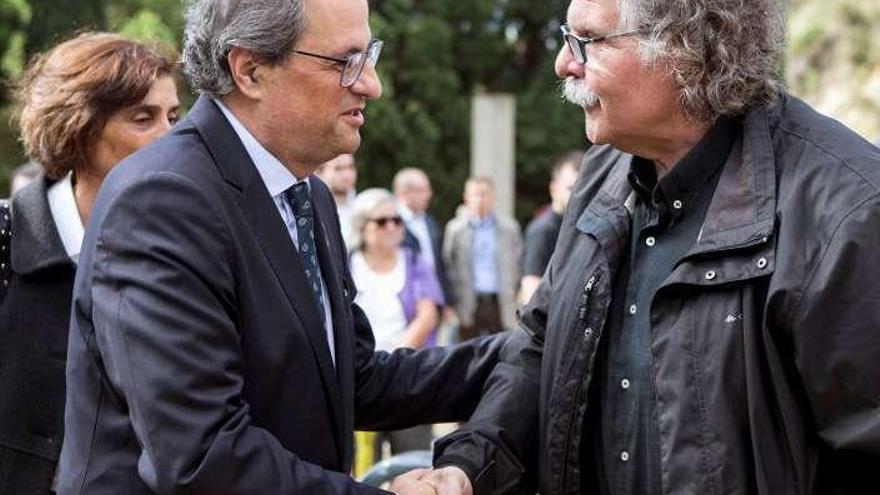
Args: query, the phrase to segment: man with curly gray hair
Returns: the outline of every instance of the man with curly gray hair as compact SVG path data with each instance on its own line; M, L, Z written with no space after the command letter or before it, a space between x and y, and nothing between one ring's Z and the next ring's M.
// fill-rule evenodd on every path
M568 206L550 265L530 302L520 310L520 334L507 347L469 424L435 444L435 471L417 471L405 477L438 487L442 493L534 493L534 481L542 494L827 494L876 492L880 442L880 152L850 130L782 91L776 77L783 28L783 0L572 0L555 68L564 85L564 98L583 108L587 137L596 144L586 156Z

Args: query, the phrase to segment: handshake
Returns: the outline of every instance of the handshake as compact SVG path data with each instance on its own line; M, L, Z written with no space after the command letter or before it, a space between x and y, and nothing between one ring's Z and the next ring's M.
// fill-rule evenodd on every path
M473 495L472 487L469 479L461 469L453 466L448 466L437 469L416 469L399 476L393 480L389 490L397 495Z

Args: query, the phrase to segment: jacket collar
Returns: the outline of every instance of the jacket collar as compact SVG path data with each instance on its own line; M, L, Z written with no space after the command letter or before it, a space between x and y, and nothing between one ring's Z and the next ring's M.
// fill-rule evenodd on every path
M769 109L763 106L755 106L747 111L743 121L742 142L735 145L724 167L711 203L698 241L691 254L730 250L765 243L775 230L776 190L775 161L771 135Z
M244 190L255 179L259 179L255 166L250 158L232 126L223 116L219 108L209 97L200 96L186 117L200 135L214 159L215 164L224 180L240 190Z
M75 266L67 254L56 228L50 209L46 193L52 182L41 176L17 193L12 199L12 211L11 264L13 271L22 275L60 266Z
M699 239L689 255L730 250L760 244L767 241L775 229L776 187L775 161L770 128L771 114L774 108L756 105L749 109L743 119L743 131L741 141L735 144L721 174L704 222ZM595 198L588 206L587 216L612 221L603 228L601 223L584 218L581 230L594 234L605 244L625 242L630 224L622 218L626 213L626 206L634 192L627 178L633 156L628 154L621 154Z
M342 399L335 368L330 353L324 323L315 304L299 253L293 244L274 203L252 160L229 122L210 98L202 96L197 101L187 117L206 144L222 177L240 193L235 197L252 232L274 272L310 343L314 355L318 363L325 389L330 397L338 431L343 431L339 406ZM335 329L336 333L346 331L341 323ZM331 215L322 211L319 220ZM337 435L337 442L341 445L343 435ZM331 301L337 297L335 290L331 296ZM317 180L312 180L313 190Z

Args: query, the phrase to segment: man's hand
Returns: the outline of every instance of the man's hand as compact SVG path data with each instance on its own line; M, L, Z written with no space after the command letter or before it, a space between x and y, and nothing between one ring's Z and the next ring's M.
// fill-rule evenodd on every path
M442 468L433 470L429 469L418 469L410 471L396 478L392 484L391 491L405 495L409 494L402 489L410 483L426 484L434 489L434 494L439 495L474 495L470 481L464 472L460 468L453 466L448 466ZM398 487L402 490L398 492L394 487Z
M395 478L388 489L390 491L397 495L438 495L437 489L432 485L413 476L409 476L410 472Z

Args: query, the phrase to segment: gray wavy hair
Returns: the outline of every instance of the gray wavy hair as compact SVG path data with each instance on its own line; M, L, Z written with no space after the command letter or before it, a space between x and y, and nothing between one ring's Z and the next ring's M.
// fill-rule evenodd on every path
M741 115L748 106L757 103L770 103L776 99L781 88L778 70L784 35L784 0L617 0L621 29L642 29L645 34L642 43L642 53L646 63L668 62L675 82L680 89L681 107L687 117L697 121L713 121L723 115Z
M363 231L367 223L371 217L375 209L384 204L391 204L397 207L397 198L389 191L382 188L371 188L358 193L354 200L352 210L352 215L349 236L349 241L351 245L347 247L352 251L364 249L364 244Z
M267 63L274 64L282 62L290 53L292 48L305 27L304 0L190 0L186 14L186 24L182 57L183 70L193 88L202 93L215 97L227 94L233 90L235 85L230 73L227 57L230 48L237 47L248 50Z

